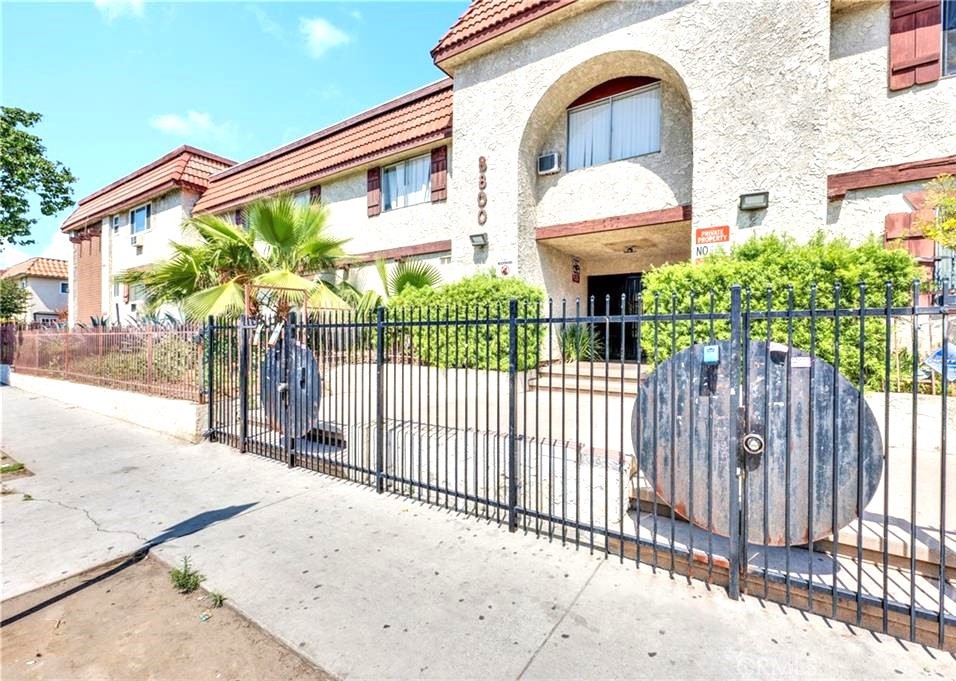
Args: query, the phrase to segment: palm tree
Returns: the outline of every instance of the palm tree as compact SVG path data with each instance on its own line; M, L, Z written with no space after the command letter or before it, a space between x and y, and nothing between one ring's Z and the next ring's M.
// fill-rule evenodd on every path
M195 232L199 238L196 243L171 242L173 257L145 269L123 273L117 280L128 285L142 284L152 311L165 303L180 304L188 317L199 319L212 315L234 316L242 313L257 314L261 306L270 309L281 318L286 317L293 306L305 303L317 307L347 307L325 279L315 281L306 277L331 270L337 259L345 255L342 247L347 240L336 239L328 234L326 208L318 203L299 204L289 194L253 202L244 211L246 228L222 216L206 214L192 217L184 223L184 230Z
M441 282L441 276L438 270L432 265L425 262L412 260L399 262L393 270L390 277L387 273L385 260L379 259L374 263L385 293L383 297L371 289L361 292L350 285L346 285L341 292L349 301L360 315L369 315L378 307L385 305L389 300L408 288L418 288L435 286Z

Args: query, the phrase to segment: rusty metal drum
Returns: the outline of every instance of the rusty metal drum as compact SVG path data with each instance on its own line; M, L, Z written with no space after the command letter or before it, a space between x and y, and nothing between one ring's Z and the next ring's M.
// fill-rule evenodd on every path
M880 484L883 465L883 445L877 420L856 386L823 360L784 345L754 340L734 358L729 340L689 347L661 363L641 385L632 415L632 433L642 475L678 516L722 536L730 535L730 494L739 494L746 537L750 543L772 546L799 545L826 538L858 518ZM739 361L741 386L732 384L731 361ZM742 469L738 484L737 465Z
M318 426L321 395L321 379L316 360L310 349L297 340L291 343L287 365L284 354L282 340L267 350L261 364L260 373L260 400L268 424L274 430L297 437L305 436Z

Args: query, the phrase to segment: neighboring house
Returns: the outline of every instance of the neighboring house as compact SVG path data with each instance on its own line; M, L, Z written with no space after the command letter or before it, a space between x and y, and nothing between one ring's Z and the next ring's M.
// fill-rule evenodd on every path
M67 310L69 297L68 264L65 260L35 257L14 265L0 273L0 278L13 280L29 292L26 311L22 316L23 321L29 323L46 323L55 322L61 319L61 314Z
M69 234L74 247L70 278L74 285L70 300L70 324L89 323L90 318L106 317L124 323L141 312L145 302L142 291L116 283L115 277L125 271L146 266L171 256L170 240L183 240L182 221L191 215L194 204L207 186L209 175L233 164L230 160L190 146L182 146L80 200L76 208L60 228Z
M347 274L355 283L374 283L369 264L377 257L433 259L446 280L491 267L542 285L553 298L613 298L639 290L641 273L662 263L691 260L714 248L774 230L805 238L819 229L858 240L873 233L907 248L935 271L936 244L909 230L927 180L956 169L956 0L817 0L801 3L577 0L475 0L431 52L437 66L450 76L268 153L233 166L213 170L192 210L239 217L242 206L259 197L292 191L302 200L321 199L329 208L331 229L359 256Z

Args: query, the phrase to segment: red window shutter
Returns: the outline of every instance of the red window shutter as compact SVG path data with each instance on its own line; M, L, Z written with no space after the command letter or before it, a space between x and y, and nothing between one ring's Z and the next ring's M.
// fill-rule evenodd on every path
M369 217L378 215L381 211L381 185L380 168L375 167L368 170L367 175L367 213Z
M431 155L431 202L443 201L447 199L447 146L443 146L432 150Z
M915 84L923 84L937 81L941 76L942 4L939 0L891 0L890 8L889 65L889 90L906 89Z
M310 188L309 192L310 202L315 203L319 202L321 199L321 185L315 185Z
M124 284L122 294L123 292L123 303L129 303L130 297L130 288L128 284Z
M910 232L912 223L912 213L892 213L885 216L885 241L888 242L899 239L904 239L910 236Z

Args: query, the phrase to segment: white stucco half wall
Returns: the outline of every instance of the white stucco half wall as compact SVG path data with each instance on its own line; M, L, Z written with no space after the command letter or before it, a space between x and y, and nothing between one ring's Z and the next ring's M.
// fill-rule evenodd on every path
M183 400L177 400L36 376L11 371L9 379L10 389L15 388L54 399L66 404L114 418L192 442L198 442L201 438L207 406Z

